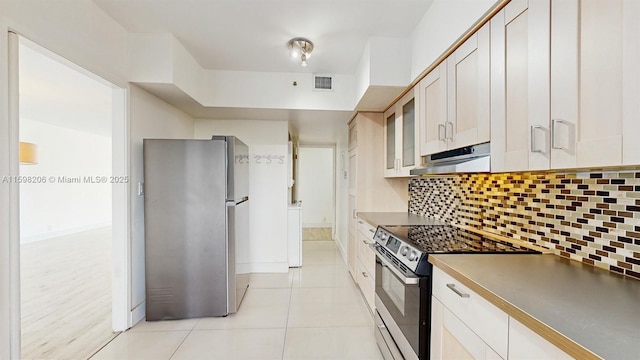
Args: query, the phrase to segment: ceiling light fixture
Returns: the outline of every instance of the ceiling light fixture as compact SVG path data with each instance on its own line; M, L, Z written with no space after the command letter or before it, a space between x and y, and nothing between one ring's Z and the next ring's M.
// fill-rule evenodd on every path
M296 58L300 58L301 62L301 66L307 66L307 60L309 59L314 48L314 44L309 40L301 37L297 37L290 40L287 44L287 46L290 52L290 56Z

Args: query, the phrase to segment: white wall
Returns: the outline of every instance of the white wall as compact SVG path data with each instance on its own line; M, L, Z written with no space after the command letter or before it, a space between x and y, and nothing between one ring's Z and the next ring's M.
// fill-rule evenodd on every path
M250 189L249 193L250 213L250 260L252 272L288 272L287 234L288 180L288 121L222 120L202 120L196 120L195 129L195 137L201 139L208 139L213 135L235 135L249 146L250 162ZM265 159L257 159L256 156L281 156L284 161L274 160L270 163Z
M111 137L98 135L26 119L20 119L20 140L37 144L38 165L20 165L20 174L24 176L33 176L44 177L48 180L44 184L24 183L20 185L20 234L22 243L51 238L71 233L111 225L111 183L93 183L84 182L84 177L111 176ZM61 183L59 177L81 177L81 183Z
M140 321L140 314L144 316L144 308L139 306L145 301L144 215L144 196L138 196L138 183L143 182L143 138L162 138L166 139L175 138L189 139L194 137L194 120L188 115L178 110L140 88L132 85L130 89L130 140L131 162L130 182L131 200L131 231L132 299L131 303L132 309L140 308L134 314L138 317L134 322Z
M500 0L435 0L416 27L411 38L411 77L412 81L416 78L434 62L485 13L493 7Z
M299 200L302 200L303 206L303 211L302 215L303 227L333 227L334 221L334 184L335 180L334 169L334 147L321 147L300 145L298 159L299 168L298 177Z

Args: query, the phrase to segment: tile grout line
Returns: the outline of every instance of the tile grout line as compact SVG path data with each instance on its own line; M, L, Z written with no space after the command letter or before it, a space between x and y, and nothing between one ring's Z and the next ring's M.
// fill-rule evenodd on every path
M282 347L282 360L284 360L286 347L286 343L288 330L289 329L288 322L291 311L292 297L294 285L294 279L292 279L291 282L289 289L290 289L290 294L288 307L287 314L287 318L285 324L285 332L284 339Z
M181 347L192 332L195 327L199 321L194 324L194 325L194 327L190 330L188 331L185 337L184 337L180 343L176 348L171 355L168 360L169 360L173 359L175 355L180 348Z
M119 336L125 332L123 331L119 331L121 332L116 333L111 339L98 349L87 358L88 360L92 358L96 355L107 346L111 343Z

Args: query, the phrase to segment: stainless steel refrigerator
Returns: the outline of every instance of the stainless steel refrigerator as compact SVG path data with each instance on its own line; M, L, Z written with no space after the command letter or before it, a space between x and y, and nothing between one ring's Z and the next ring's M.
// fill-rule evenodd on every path
M233 136L213 136L211 140L180 140L144 139L144 194L146 306L146 317L147 321L217 316L225 316L238 310L249 283L249 158L247 145Z

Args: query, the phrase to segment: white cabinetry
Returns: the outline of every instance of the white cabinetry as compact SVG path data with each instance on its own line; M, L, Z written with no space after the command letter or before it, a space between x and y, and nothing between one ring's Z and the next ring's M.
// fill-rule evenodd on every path
M571 359L573 358L513 318L510 318L509 325L509 351L508 358L516 360L525 359L535 360L536 359Z
M357 258L357 282L364 297L371 310L375 310L375 251L369 246L374 242L373 237L375 233L375 227L360 218L358 219Z
M421 142L420 151L421 155L428 155L442 151L447 149L446 124L447 126L447 69L446 62L443 62L421 80L418 86L420 100L419 105L421 110L420 131L420 136Z
M527 1L523 0L513 0L491 19L491 161L492 172L543 169L549 168L548 151L549 135L548 131L549 119L549 97L550 89L549 80L550 34L550 0Z
M640 26L637 19L640 15L640 3L636 1L618 0L604 2L589 0L537 1L513 0L491 20L491 116L492 171L540 170L585 167L640 164L640 145L629 135L640 132L640 126L637 120L640 116L640 70L637 65L640 61Z
M349 125L348 181L348 217L347 221L348 227L346 249L346 258L348 267L353 278L357 283L360 272L357 264L358 258L358 231L357 212L392 211L406 211L408 198L408 178L402 178L386 179L383 175L384 152L380 142L384 135L384 121L381 113L363 113L357 114Z
M406 177L410 176L410 172L416 165L420 165L420 158L417 146L419 143L416 121L418 113L418 107L416 103L416 95L418 88L414 87L404 96L385 112L384 117L384 152L385 156L384 169L384 177Z
M420 92L420 126L421 155L428 155L441 151L490 141L490 41L489 24L486 24L468 39L442 63L425 77L418 85Z
M453 358L441 352L453 348L462 348L472 355L481 353L487 354L491 359L495 352L501 358L506 359L508 346L508 325L509 319L508 315L439 269L434 267L433 276L432 329L431 348L433 359L446 359ZM442 314L437 316L435 310L438 306L438 301L443 305ZM455 319L451 319L445 310L449 311ZM473 334L478 338L467 336L467 334ZM459 318L460 324L453 321ZM451 337L455 338L457 342L452 341ZM487 345L480 346L480 342ZM483 359L487 357L479 357Z
M348 172L349 177L348 184L349 182L348 195L348 209L349 213L348 226L347 253L347 265L350 272L355 279L356 270L356 258L357 220L356 214L357 210L357 198L358 158L357 148L354 148L349 151L349 174Z
M497 360L503 358L492 349L477 335L435 297L432 297L432 303L431 358L436 359L481 360L485 359Z
M551 140L551 168L610 166L640 163L638 152L624 152L624 142L637 142L637 132L631 136L640 116L637 104L640 99L640 73L637 66L640 61L640 29L638 22L640 7L637 1L611 0L605 3L591 0L565 0L551 2L551 120L550 126ZM635 18L627 15L635 13Z
M490 141L490 45L489 24L485 24L447 58L448 108L448 129L445 125L445 131L448 135L448 148L451 149Z
M461 283L438 268L434 267L433 272L433 285L431 331L431 359L437 360L444 359L571 359L570 356L525 326Z

